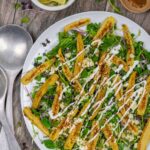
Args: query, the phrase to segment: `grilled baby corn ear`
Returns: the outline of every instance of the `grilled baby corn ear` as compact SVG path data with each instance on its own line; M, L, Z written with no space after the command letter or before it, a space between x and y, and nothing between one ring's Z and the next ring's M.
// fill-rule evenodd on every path
M80 133L83 123L84 122L80 121L76 123L71 130L68 136L64 146L64 149L71 150L73 147Z
M133 40L129 30L127 26L128 25L122 25L122 28L124 35L125 40L127 44L128 49L127 54L127 60L126 60L128 65L131 66L133 65L134 61L134 54L135 52L133 44Z
M76 59L74 70L74 77L78 75L80 72L81 71L84 58L85 53L84 50L84 45L82 35L79 33L77 36L77 55L78 55Z
M49 136L49 130L41 123L40 118L34 115L31 110L30 107L24 107L23 112L26 117L38 128L46 135Z
M111 16L107 18L106 17L106 21L105 19L101 26L94 38L93 40L101 39L112 29L116 22L115 18Z
M32 103L32 108L37 109L39 106L41 99L47 91L49 86L52 85L54 85L58 79L59 78L57 74L54 74L50 76L46 81L40 88L35 95L35 96Z
M71 23L65 26L64 29L65 32L69 32L68 31L73 29L79 27L86 25L90 23L90 19L88 18L83 18L85 19L81 19L77 21Z
M21 82L22 84L26 85L30 83L30 81L31 83L33 79L45 71L50 67L52 66L56 59L54 57L53 59L46 61L42 64L37 67L34 68L28 72L22 77Z
M99 123L95 121L93 121L91 134L90 135L90 139L87 143L87 150L95 150L96 148L97 143L99 138L99 134L97 134L99 131Z
M119 150L118 145L114 136L110 125L108 123L102 130L103 133L105 137L108 141L109 146L113 149L111 150Z
M150 130L149 132L150 128L150 119L149 117L148 121L145 126L142 134L140 139L138 143L138 148L136 149L141 150L146 150L148 144L150 140Z
M149 94L150 94L150 75L147 79L147 81L145 89L144 96L142 93L141 99L138 106L137 110L137 114L141 116L143 116L145 113L147 107Z

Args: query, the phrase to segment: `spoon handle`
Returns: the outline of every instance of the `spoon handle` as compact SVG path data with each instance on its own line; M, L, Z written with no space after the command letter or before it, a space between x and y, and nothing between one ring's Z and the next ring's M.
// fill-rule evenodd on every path
M21 149L12 131L8 123L8 121L5 114L4 114L2 118L2 122L1 122L5 132L8 144L9 148L9 150L21 150Z
M12 101L13 97L13 92L14 82L16 75L12 74L8 76L8 91L7 95L6 99L7 97L6 102L6 115L8 119L8 122L10 126L13 133L14 133L14 129L13 118L13 105Z

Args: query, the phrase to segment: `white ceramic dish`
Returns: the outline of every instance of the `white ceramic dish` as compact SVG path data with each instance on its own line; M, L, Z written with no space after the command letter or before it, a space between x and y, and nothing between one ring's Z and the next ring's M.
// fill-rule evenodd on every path
M41 54L45 52L46 51L48 51L54 47L58 41L58 32L62 31L64 26L71 22L72 22L81 18L90 18L92 22L102 22L105 18L109 16L113 16L115 17L117 21L118 27L121 27L122 24L126 24L130 27L129 28L133 33L138 34L139 30L141 31L141 35L139 36L137 40L140 40L144 41L144 47L149 51L150 51L150 47L149 40L150 42L150 37L146 31L137 24L127 18L117 14L108 12L95 11L93 12L86 12L74 15L66 18L58 22L51 26L44 32L41 35L34 44L31 49L28 55L23 68L23 73L24 73L31 69L33 67L32 63L33 65L34 58L38 56L38 54ZM27 96L27 92L23 86L22 84L21 87L21 104L22 110L24 106L31 106L31 99ZM40 139L43 139L43 135L41 131L39 131L35 126L35 130L39 132L38 136L35 137L34 140L38 147L42 150L47 150L41 143ZM33 128L31 123L28 119L24 117L27 128L32 137L34 136ZM50 44L45 47L43 47L41 43L42 43L46 40L44 39L48 39L52 42ZM34 83L33 83L28 86L27 87L30 92L31 90L31 89ZM150 147L147 149L150 150Z
M62 10L68 7L74 3L76 1L74 0L69 0L65 5L55 6L51 6L45 5L41 3L37 0L31 0L35 5L42 9L50 11L57 11Z

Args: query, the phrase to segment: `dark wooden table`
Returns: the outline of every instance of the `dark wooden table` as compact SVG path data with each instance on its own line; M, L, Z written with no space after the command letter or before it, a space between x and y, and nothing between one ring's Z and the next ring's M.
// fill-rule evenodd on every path
M104 0L100 2L96 2L96 0L76 0L76 2L70 7L64 10L56 12L52 12L42 11L36 7L34 6L33 5L33 9L27 9L23 10L19 9L16 10L14 6L17 1L18 3L18 0L0 0L0 26L7 24L15 24L22 25L21 20L24 16L30 18L30 19L29 23L23 25L30 33L35 41L38 37L44 30L57 21L63 18L80 12L91 11L113 11L109 4L106 0ZM26 128L22 115L21 110L19 93L20 83L19 84L20 75L18 75L14 87L14 101L13 103L14 115L15 133L18 141L20 145L23 150L36 150L38 149L36 145L32 142L32 139ZM123 15L131 19L140 25L150 34L150 11L140 14L136 14L129 12L123 8L123 7L119 1L120 0L117 0L117 4L121 9L122 15ZM0 149L2 148L0 145Z

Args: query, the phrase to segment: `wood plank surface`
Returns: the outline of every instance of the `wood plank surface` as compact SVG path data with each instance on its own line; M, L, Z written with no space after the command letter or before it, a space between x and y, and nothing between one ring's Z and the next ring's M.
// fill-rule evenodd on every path
M54 12L42 11L34 6L34 9L36 10L26 10L22 11L18 10L16 13L15 17L14 22L15 23L20 25L21 23L20 22L21 18L25 16L29 16L30 20L29 24L25 26L29 32L30 32L34 39L34 40L46 29L51 25L59 20L60 20L68 16L81 12L96 10L105 10L106 5L106 1L104 0L104 1L100 3L96 3L95 0L76 0L76 1L73 5L68 8L64 10Z
M0 26L7 24L12 24L15 16L15 12L14 5L15 4L17 0L0 0Z
M16 23L14 24L22 25L21 22L21 18L27 16L30 18L30 22L27 24L23 24L24 27L29 31L35 41L38 37L44 30L57 21L73 14L79 13L80 12L98 10L105 11L103 10L110 11L111 13L112 10L109 4L106 0L104 0L101 2L95 2L95 0L76 0L76 1L73 5L66 9L61 11L55 12L53 12L43 11L38 8L34 6L33 5L33 9L22 10L18 9L17 12L14 8L14 3L18 0L0 0L0 26L11 23ZM14 117L15 133L18 141L22 149L23 150L38 150L37 146L33 142L31 137L26 128L22 114L21 106L20 101L20 74L19 74L16 80L14 87L14 95L13 97L14 101L13 105L14 113ZM117 0L117 4L121 9L122 15L123 15L131 19L136 22L140 25L149 33L150 33L150 27L149 23L150 19L150 11L147 12L142 14L136 14L129 12L125 9L123 7L119 1L120 0ZM20 0L23 1L25 0Z

